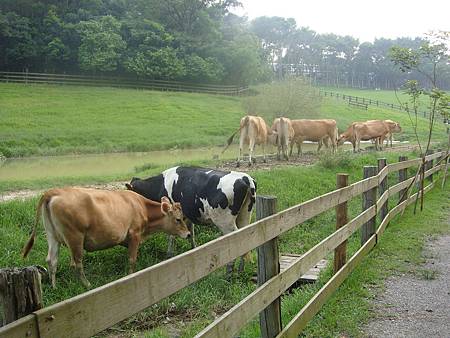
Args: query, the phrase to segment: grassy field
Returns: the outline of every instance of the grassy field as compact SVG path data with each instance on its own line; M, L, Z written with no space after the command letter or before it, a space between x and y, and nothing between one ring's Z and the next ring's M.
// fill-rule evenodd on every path
M2 123L0 125L0 153L7 157L13 157L35 155L51 155L73 153L93 153L127 151L143 151L165 149L176 147L197 147L223 143L239 122L242 112L238 98L222 96L109 88L10 84L0 83L0 115Z
M306 336L336 336L342 334L358 337L360 325L369 318L369 302L373 287L382 285L382 278L408 266L402 259L412 257L412 263L420 260L419 250L425 234L442 230L449 226L438 220L448 209L448 183L445 191L435 188L427 200L425 213L418 218L409 214L401 223L394 222L387 233L393 230L396 235L387 235L381 243L388 248L370 254L368 260L344 285L342 289L307 328ZM175 333L183 337L191 337L211 321L215 315L222 313L252 291L256 286L249 280L256 266L248 264L245 272L230 282L225 279L225 270L221 269L207 277L115 327L109 330L108 334L123 334L123 330L140 336L145 332L146 337L168 337ZM351 182L361 179L363 165L374 164L378 156L385 156L393 163L398 155L390 153L372 154L363 155L343 154L337 155L335 162L331 162L329 157L316 165L304 167L289 167L252 172L258 183L260 194L277 195L279 211L283 209L334 189L336 172L349 172ZM0 203L0 246L3 250L0 256L0 266L22 266L32 264L45 264L47 246L42 227L28 261L23 261L19 256L21 247L25 243L33 223L36 199L29 200ZM303 253L334 230L334 212L330 211L290 231L280 238L280 252ZM123 276L127 268L126 249L117 247L109 250L86 254L84 261L87 276L95 288ZM44 304L49 305L85 291L69 265L68 249L62 248L57 276L58 289L53 290L44 282ZM321 278L320 283L297 290L289 297L283 297L283 322L287 323L329 277L329 268ZM166 238L163 234L152 237L140 247L137 268L141 269L154 264L164 259L167 246ZM218 230L201 227L197 229L198 243L204 243L218 236ZM242 331L241 337L259 337L257 318ZM357 198L349 204L351 217L360 212L361 199ZM359 243L359 235L355 234L349 242L349 252L355 252ZM177 253L188 250L188 242L177 239ZM387 257L392 258L386 269L375 269L372 265L376 263L379 268ZM412 222L412 226L406 227L405 222ZM391 181L397 180L392 174ZM411 159L416 154L410 154Z
M7 157L18 157L34 155L47 155L159 150L157 149L184 148L217 145L223 145L230 134L238 127L240 118L245 114L239 98L199 94L161 92L126 89L43 85L29 85L0 83L0 153ZM404 140L412 140L412 129L406 114L395 111L371 108L367 112L333 99L323 101L320 117L337 119L340 131L356 120L392 118L402 125L404 131L398 138ZM426 120L420 118L419 131L421 136L425 136ZM436 129L436 139L442 139L443 126L438 125Z

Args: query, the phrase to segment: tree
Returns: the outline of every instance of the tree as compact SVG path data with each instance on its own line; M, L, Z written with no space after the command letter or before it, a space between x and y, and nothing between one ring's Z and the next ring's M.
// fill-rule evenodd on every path
M438 68L441 63L449 64L450 51L449 49L450 37L450 32L440 32L429 35L427 41L421 45L418 49L414 49L396 46L392 48L390 54L391 58L395 64L402 72L409 73L415 71L423 76L427 80L420 82L417 80L409 80L403 85L406 94L409 96L409 102L403 102L397 97L400 103L408 113L413 128L415 132L417 142L421 153L422 161L421 165L410 188L420 174L421 204L421 211L423 208L424 184L425 172L425 157L430 148L433 129L437 113L447 117L450 109L449 103L450 101L450 96L438 87ZM426 97L428 103L429 131L425 146L424 148L417 134L417 120L421 97ZM447 156L444 158L446 163L448 160L448 151ZM450 135L449 137L449 148L450 146Z
M81 39L81 44L79 50L79 56L80 68L84 70L93 71L109 72L117 70L121 60L123 51L125 50L126 44L123 40L120 34L121 23L112 16L104 16L96 20L82 21L79 25L79 31Z

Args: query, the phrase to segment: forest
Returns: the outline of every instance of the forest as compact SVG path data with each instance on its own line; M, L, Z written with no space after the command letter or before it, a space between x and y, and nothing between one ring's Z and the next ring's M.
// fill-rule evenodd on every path
M18 71L119 76L204 83L214 83L244 85L265 82L294 74L308 77L313 84L321 85L389 89L398 87L408 78L421 78L421 74L400 71L391 61L389 54L393 46L417 49L428 40L421 38L377 39L373 42L361 42L352 36L340 36L332 33L320 34L291 18L273 17L258 17L253 20L234 14L233 10L243 4L236 0L10 0L1 0L0 5L0 71ZM450 69L448 61L439 64L439 87L446 89L450 88ZM431 62L427 67L434 67Z

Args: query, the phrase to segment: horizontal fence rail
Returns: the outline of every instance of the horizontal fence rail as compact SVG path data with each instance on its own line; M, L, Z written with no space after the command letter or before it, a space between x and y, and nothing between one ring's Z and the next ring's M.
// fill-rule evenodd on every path
M89 337L115 324L152 305L204 277L233 260L271 240L300 224L351 199L379 186L388 175L403 169L417 166L422 163L421 158L385 165L376 175L304 202L257 221L241 229L213 240L199 247L95 289L37 311L12 323L0 328L0 337ZM373 205L348 222L298 258L287 268L267 281L201 331L196 337L234 336L251 320L288 289L292 285L310 268L345 241L369 220L376 216L387 199L409 186L414 178L412 177L386 189ZM296 337L339 285L376 243L391 219L414 201L419 193L415 193L389 211L377 229L350 259L322 288L279 334L280 337ZM447 152L438 152L425 157L426 162L439 158L445 159L425 172L425 178L445 168L448 158ZM434 183L430 183L425 189L425 193L432 188Z
M240 95L248 92L248 87L243 86L229 85L201 84L175 81L153 80L134 78L103 76L74 75L58 74L35 73L13 72L0 72L0 82L19 83L54 84L88 86L103 86L124 88L145 89L151 90L174 91L204 93L224 95Z

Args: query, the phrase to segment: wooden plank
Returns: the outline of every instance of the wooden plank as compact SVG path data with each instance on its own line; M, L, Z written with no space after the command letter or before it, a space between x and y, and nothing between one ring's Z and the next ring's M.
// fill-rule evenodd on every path
M397 193L408 187L414 179L414 177L412 177L408 179L396 184L392 186L388 189L389 193L389 197L391 197L393 196Z
M399 160L399 162L391 164L388 164L389 172L389 173L396 172L400 170L414 166L420 165L421 161L421 159L419 158L409 160L408 161L406 156L402 156L399 158L404 158L407 160Z
M271 278L279 274L280 270L280 264L278 248L278 237L277 237L263 244L257 249L258 255L258 286L262 285ZM261 337L265 338L274 337L280 332L282 327L281 316L281 298L277 298L259 313L260 325L260 331ZM267 196L257 196L256 201L256 217L258 220L267 217L276 213L277 205L277 200L275 197Z
M0 328L0 337L11 338L39 338L38 326L37 321L34 314L30 314Z
M444 155L446 153L441 151L442 152L437 152L430 154L426 156L425 155L425 159L426 161L430 161L438 158L439 157Z
M376 214L375 205L362 213L353 219L347 224L323 240L300 257L284 271L274 277L258 288L200 332L196 337L206 337L233 336L237 334L241 328L267 305L283 293L293 284L298 280L298 276L305 274L313 265L334 249L345 240L349 238L365 222Z
M345 241L339 245L335 250L334 255L334 259L333 268L335 274L346 262L346 252L347 242ZM344 202L336 206L336 230L337 230L346 224L348 220L347 202ZM339 189L348 186L348 174L337 173L337 180L336 185L337 189Z
M64 332L66 337L86 337L91 336L142 310L207 275L229 262L270 240L299 224L359 194L363 191L377 185L377 178L373 177L353 184L345 188L334 191L297 205L231 233L209 242L188 252L112 282L36 312L42 337L55 337ZM311 266L317 262L322 256L311 262ZM341 232L335 236L343 236ZM109 311L105 315L105 307ZM79 322L86 323L80 326Z
M312 283L318 280L320 272L327 267L328 260L322 259L318 262L310 269L303 275L300 277L298 281L308 283ZM280 272L284 271L298 259L302 255L290 254L282 254L280 257Z
M375 233L376 216L369 220L362 226L361 231L361 246ZM375 186L370 190L363 193L362 206L363 211L371 207L376 204L376 199L377 187ZM377 171L377 167L373 166L364 166L363 171L364 178L368 178L376 175Z
M284 328L277 337L298 337L300 332L305 328L307 324L312 318L321 308L326 301L342 283L345 279L361 261L364 256L376 245L376 235L372 235L365 243L351 258L319 291Z

